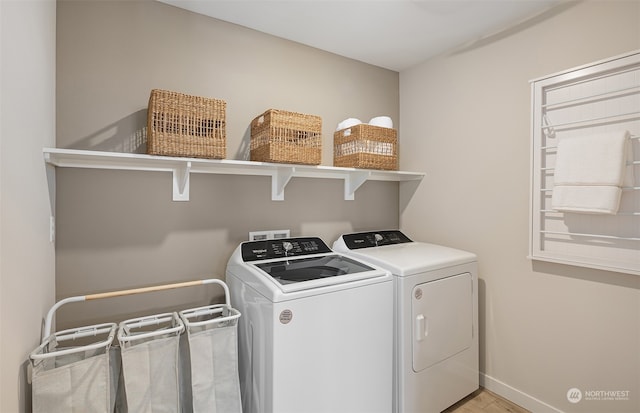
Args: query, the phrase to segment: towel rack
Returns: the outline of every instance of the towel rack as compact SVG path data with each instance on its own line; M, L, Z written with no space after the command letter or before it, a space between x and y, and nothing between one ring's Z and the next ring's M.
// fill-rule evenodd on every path
M640 275L640 50L625 54L547 76L531 81L532 101L530 236L529 258L532 259ZM633 171L634 183L623 187L620 209L616 215L592 215L560 212L551 209L551 197L558 137L576 136L627 129L631 136L631 159L625 165Z

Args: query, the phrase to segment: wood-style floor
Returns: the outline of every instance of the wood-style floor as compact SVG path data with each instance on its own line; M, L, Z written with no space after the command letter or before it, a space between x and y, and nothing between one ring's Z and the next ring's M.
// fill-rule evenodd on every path
M530 413L529 411L493 393L483 388L481 388L470 395L444 411L443 413Z

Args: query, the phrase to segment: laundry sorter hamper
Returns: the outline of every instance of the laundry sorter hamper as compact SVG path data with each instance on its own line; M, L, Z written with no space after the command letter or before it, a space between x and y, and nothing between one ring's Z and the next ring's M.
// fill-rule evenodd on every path
M230 307L228 288L223 281L216 278L66 298L56 303L49 311L45 319L42 342L30 355L33 413L90 413L135 412L190 412L191 401L180 400L183 394L191 395L191 380L188 381L189 389L185 391L180 377L187 375L180 368L187 363L180 359L179 344L185 328L182 318L189 320L189 328L201 330L219 329L210 343L216 346L228 346L228 350L213 349L212 360L219 360L219 355L227 353L234 361L214 362L213 367L219 364L218 372L221 378L224 372L228 380L214 377L217 398L221 400L239 397L239 379L237 373L237 344L235 340L235 324L240 313ZM183 311L181 317L175 312L137 318L124 321L120 324L106 323L66 330L50 334L54 313L63 304L208 284L216 283L224 287L226 304ZM200 411L234 413L233 402L227 400L221 411L211 407ZM196 344L189 352L198 360L203 345ZM196 373L205 374L204 367L197 366ZM218 333L233 330L231 334ZM228 387L231 397L226 394Z
M225 291L225 304L206 306L178 312L186 327L188 362L183 368L186 372L186 381L189 385L185 392L192 392L188 399L193 403L188 410L194 413L242 413L238 368L237 337L237 323L240 313L231 307L229 291L225 284L221 284Z

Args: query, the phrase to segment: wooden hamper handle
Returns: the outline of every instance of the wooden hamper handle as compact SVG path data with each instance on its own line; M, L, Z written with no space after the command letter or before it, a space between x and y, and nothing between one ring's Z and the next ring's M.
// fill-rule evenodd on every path
M177 283L156 286L144 287L132 289L108 292L92 294L84 296L87 301L91 300L138 294L143 293L161 291L171 289L194 286L203 284L203 280L195 280L197 281L192 281Z

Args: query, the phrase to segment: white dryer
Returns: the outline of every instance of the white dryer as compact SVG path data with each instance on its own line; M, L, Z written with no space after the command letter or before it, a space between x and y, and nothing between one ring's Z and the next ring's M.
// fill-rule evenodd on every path
M435 413L440 412L479 388L478 308L477 261L475 254L438 245L412 241L399 230L344 234L333 245L333 250L389 270L394 276L394 413Z
M391 274L387 271L334 252L320 238L292 238L242 243L231 256L227 266L226 277L234 305L242 314L239 324L239 368L244 413L388 413L392 410L393 298L393 284Z

